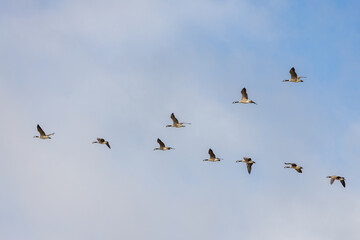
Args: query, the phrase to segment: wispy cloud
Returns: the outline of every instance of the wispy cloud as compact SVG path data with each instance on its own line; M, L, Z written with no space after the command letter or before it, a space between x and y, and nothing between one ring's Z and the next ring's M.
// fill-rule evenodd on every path
M1 12L0 25L5 31L0 39L0 107L3 112L0 122L1 139L0 182L0 235L2 239L112 239L116 238L139 239L232 239L238 236L248 239L335 239L357 239L359 220L357 165L358 113L353 110L354 105L337 101L339 95L348 103L347 92L353 97L360 84L352 80L353 87L344 86L339 76L347 76L359 63L358 57L348 52L350 48L358 49L350 40L322 31L319 37L310 23L329 29L330 25L321 20L305 5L304 23L291 15L292 2L284 1L184 1L180 3L140 0L124 2L110 1L66 1L49 4L41 1L17 4L8 1ZM333 45L326 43L318 48L310 42L332 36L338 48L335 53L342 66L325 72L331 52L321 57L325 62L318 62L319 56ZM308 77L302 85L282 84L291 65ZM249 95L259 104L255 106L230 104L240 98L241 87L247 87ZM40 124L46 131L57 132L51 142L31 138L36 134L36 124ZM182 129L167 129L172 111L179 119L193 123ZM330 174L342 174L347 178L348 186L345 190L338 182L331 186L325 176ZM244 156L251 156L256 162L252 174L248 176L245 166L234 162ZM177 149L169 152L153 152L158 137ZM202 162L210 146L223 161L215 164ZM285 161L299 162L305 169L301 175L282 167ZM90 143L98 137L103 137L110 141L112 149ZM342 26L355 19L349 17L338 24L346 34L356 25ZM331 5L329 11L337 18L344 15ZM313 37L296 39L309 29ZM299 50L295 47L303 41L306 46ZM324 13L325 20L332 17Z

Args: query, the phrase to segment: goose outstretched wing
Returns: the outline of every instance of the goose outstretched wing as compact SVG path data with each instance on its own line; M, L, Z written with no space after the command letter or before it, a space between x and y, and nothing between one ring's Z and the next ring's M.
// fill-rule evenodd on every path
M242 98L242 99L247 100L248 100L248 95L246 91L246 88L244 88L241 90Z
M214 154L212 149L210 148L208 152L210 156L210 158L216 158L215 154Z
M346 184L345 183L345 179L341 179L340 181L344 188L345 188Z
M247 163L247 167L249 175L251 173L252 165L252 163Z
M165 147L165 145L158 137L157 142L159 143L160 147Z
M179 123L177 118L175 116L173 112L171 115L171 119L172 119L174 124L178 124Z
M291 79L297 79L297 75L295 71L295 69L296 68L292 67L289 72L291 76Z
M333 184L336 178L335 176L331 176L330 181L331 184Z
M46 135L44 131L42 129L38 123L37 128L37 129L41 136L45 136Z

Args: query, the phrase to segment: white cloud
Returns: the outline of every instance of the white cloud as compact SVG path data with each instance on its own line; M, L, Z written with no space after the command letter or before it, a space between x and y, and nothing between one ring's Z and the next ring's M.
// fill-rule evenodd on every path
M97 2L68 1L51 8L34 11L20 16L6 16L0 25L8 27L6 36L0 40L7 61L2 60L0 106L5 114L0 121L1 138L0 197L2 204L0 210L6 217L0 219L0 234L3 239L207 239L232 239L238 236L248 239L301 239L305 238L332 239L343 237L356 239L359 209L355 200L359 195L354 178L349 177L349 187L344 190L338 182L331 186L325 177L340 166L331 155L337 150L327 146L335 146L328 131L327 111L321 111L322 103L316 103L308 85L282 85L281 80L288 75L287 70L279 75L275 69L280 67L270 58L225 38L233 28L250 36L247 42L264 36L264 43L275 42L283 33L276 28L272 18L273 11L285 4L278 0L269 4L269 9L246 2L224 1L198 1L172 5L161 1ZM259 105L255 106L231 105L232 101L240 97L240 91L246 85L249 94ZM33 140L38 122L47 131L57 132L51 141ZM166 129L172 111L178 118L193 124L183 129ZM252 175L248 176L245 165L235 164L235 160L250 155L256 162ZM283 169L283 161L298 161L305 167L302 175ZM202 162L210 146L224 161L215 164ZM177 149L169 152L153 152L158 137ZM109 139L112 149L90 143L97 137ZM222 53L221 44L235 50L228 55ZM357 137L350 134L347 141L354 142ZM346 167L342 172L355 174ZM306 92L308 97L299 102ZM215 39L220 43L208 43Z

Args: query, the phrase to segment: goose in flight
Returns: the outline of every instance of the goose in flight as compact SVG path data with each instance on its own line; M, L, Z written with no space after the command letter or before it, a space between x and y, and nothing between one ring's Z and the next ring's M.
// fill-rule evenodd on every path
M180 124L178 120L175 116L173 112L171 115L171 120L172 118L173 124L171 125L166 125L166 127L173 127L177 128L186 127L182 124L190 124L192 123L188 123L180 122Z
M283 168L291 168L295 169L298 173L302 173L302 171L303 167L296 165L298 164L292 163L285 163L283 164L289 165L291 166L286 166Z
M160 147L159 148L155 148L152 150L160 150L164 151L172 149L175 149L171 147L166 147L164 143L158 138L157 141L159 143Z
M330 178L330 184L333 184L335 180L339 180L345 189L345 178L340 176L334 175L331 176L327 176L327 178Z
M241 90L242 98L240 101L234 101L233 104L238 103L242 103L246 104L250 103L257 104L251 100L248 100L248 95L246 91L246 88L244 88Z
M248 171L249 175L251 172L252 166L255 162L251 160L253 159L246 157L244 157L243 160L238 160L235 162L245 162L247 166Z
M216 162L222 160L219 158L217 158L213 152L214 151L210 148L208 151L208 152L210 156L210 157L209 159L205 159L202 161L207 161Z
M40 136L34 136L34 138L47 139L51 139L51 138L50 136L55 134L56 133L46 134L45 133L42 128L41 128L39 124L37 125L37 129L40 134Z
M294 67L292 67L289 72L291 76L292 77L288 80L283 80L283 82L292 82L299 83L297 82L302 82L304 81L300 79L303 78L307 78L303 76L300 76L298 77Z
M97 141L92 142L93 144L96 143L102 144L106 144L106 145L110 150L111 148L108 141L106 141L102 138L97 138Z

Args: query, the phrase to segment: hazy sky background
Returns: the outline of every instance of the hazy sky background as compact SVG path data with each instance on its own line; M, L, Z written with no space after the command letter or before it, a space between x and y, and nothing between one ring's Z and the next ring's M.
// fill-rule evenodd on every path
M327 240L338 239L360 239L360 202L359 157L360 119L359 104L360 34L360 1L257 1L183 0L84 1L6 0L0 2L0 133L0 238L6 240L43 240L152 239L156 240L213 239ZM299 75L308 76L301 84L283 83L293 65ZM182 129L165 128L173 111L180 121L193 123ZM230 104L241 97L240 90L247 87L249 97L259 105ZM52 140L35 139L37 123L47 132L56 132ZM252 157L255 162L251 176L247 174L246 165L234 162L245 156ZM345 190L337 180L332 186L325 176L334 174L345 176L348 184ZM224 160L217 163L203 162L210 147ZM282 167L285 161L295 162L304 167L302 175ZM176 150L164 152L154 150L158 137ZM112 149L90 143L101 136L110 142Z

